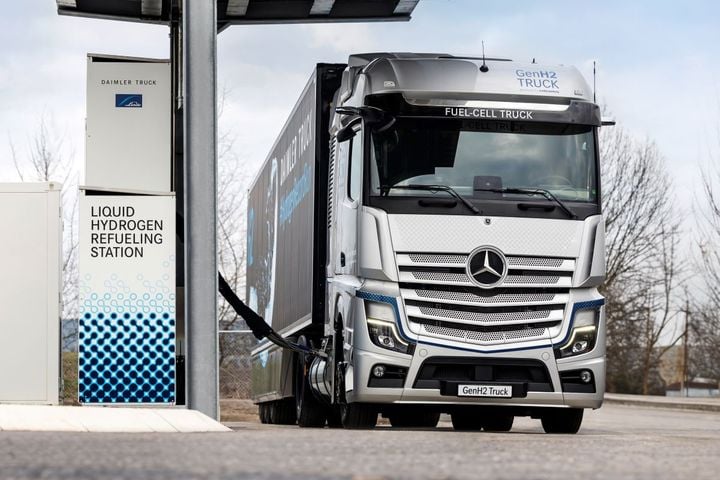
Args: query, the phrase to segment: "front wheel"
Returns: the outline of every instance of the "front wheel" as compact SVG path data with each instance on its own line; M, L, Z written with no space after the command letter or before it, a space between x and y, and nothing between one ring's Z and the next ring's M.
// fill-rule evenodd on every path
M329 428L341 428L343 427L342 423L341 408L337 406L330 407L327 417L327 424Z
M440 416L440 412L428 412L408 410L408 411L393 412L388 415L388 418L392 427L399 428L435 428L439 422Z
M451 421L454 429L460 431L478 431L482 430L484 424L482 415L477 411L473 409L463 409L451 413Z
M506 432L510 431L514 422L514 417L512 414L504 413L497 413L486 416L483 420L483 430L490 432Z
M541 415L541 422L545 433L554 434L574 434L578 432L582 423L584 409L570 408L572 409L549 409Z
M371 405L359 403L349 403L341 406L340 412L342 426L347 429L371 429L376 426L378 413L376 408Z

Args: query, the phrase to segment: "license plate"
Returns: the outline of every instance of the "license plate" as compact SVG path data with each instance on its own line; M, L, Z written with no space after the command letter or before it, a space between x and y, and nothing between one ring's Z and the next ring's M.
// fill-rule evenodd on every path
M467 385L460 384L458 387L458 396L475 397L512 398L512 386L508 385Z

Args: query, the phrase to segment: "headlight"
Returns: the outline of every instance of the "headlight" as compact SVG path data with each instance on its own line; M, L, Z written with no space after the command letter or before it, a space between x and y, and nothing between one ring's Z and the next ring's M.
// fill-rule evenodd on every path
M594 309L588 310L581 310L576 312L573 326L576 328L580 327L593 326L596 324L597 317L598 311Z
M412 354L415 346L402 339L397 330L394 312L391 306L385 304L366 301L365 303L367 318L368 333L373 344L386 349L406 354Z
M367 319L369 336L374 344L380 347L406 354L412 354L413 346L401 339L396 330L395 325L396 324L370 318Z
M599 310L581 310L576 312L573 325L573 329L568 341L559 348L555 350L556 358L565 358L590 352L595 346L597 335L597 326L599 315Z

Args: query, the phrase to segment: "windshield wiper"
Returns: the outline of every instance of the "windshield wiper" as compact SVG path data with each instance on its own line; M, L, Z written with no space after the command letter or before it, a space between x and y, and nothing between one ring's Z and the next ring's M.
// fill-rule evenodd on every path
M398 185L392 186L382 186L381 191L389 192L390 189L420 190L423 190L432 192L443 191L449 194L467 207L476 214L481 214L480 210L476 208L473 204L463 197L455 190L451 187L444 185L434 184L436 185L416 184L410 184L402 186Z
M517 188L514 187L510 188L480 188L473 189L476 191L499 193L520 194L535 195L540 194L550 201L554 202L558 207L572 219L577 219L578 217L569 207L548 190L540 188Z

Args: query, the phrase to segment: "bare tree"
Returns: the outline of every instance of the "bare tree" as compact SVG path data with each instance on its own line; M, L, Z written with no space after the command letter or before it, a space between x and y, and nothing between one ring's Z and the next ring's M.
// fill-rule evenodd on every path
M640 142L631 138L621 127L602 130L601 151L603 190L603 206L606 224L607 278L602 290L607 299L606 313L608 333L608 388L612 391L622 391L648 394L659 382L657 370L661 358L678 339L673 330L679 309L674 301L676 289L683 279L677 259L677 246L680 232L678 213L673 204L672 186L662 158L656 146L650 141Z
M686 347L688 380L697 377L705 377L720 382L720 332L720 317L717 312L717 306L709 302L699 302L694 305L688 316L691 321L687 330L688 337Z
M220 133L218 141L218 210L217 215L218 233L218 261L221 272L233 290L242 298L245 292L246 228L246 193L249 176L236 150L236 136L230 131L225 130ZM250 351L257 342L251 334L234 332L247 330L247 326L225 300L219 296L218 320L221 331L234 331L230 333L221 333L219 340L220 393L225 398L244 398L249 395L251 372ZM221 117L229 92L224 89L220 95L218 111Z
M245 220L247 172L244 168L236 151L236 137L232 131L221 131L218 140L218 210L217 214L218 242L218 261L220 270L230 286L242 297L245 289L245 235L246 229ZM220 296L218 318L222 329L236 329L241 320L225 300ZM227 97L231 94L227 89L223 89L218 101L218 116L222 118Z
M656 273L656 277L650 277L643 296L643 304L645 308L643 323L643 332L642 383L642 392L645 396L650 393L651 374L659 367L661 358L680 340L681 336L677 334L677 319L680 309L675 303L677 277L679 265L676 258L678 239L678 231L677 226L670 226L675 230L668 232L662 231L659 240L659 250L652 260L651 267ZM665 337L670 333L670 341Z
M700 376L720 379L720 195L717 190L720 186L720 168L715 162L701 171L703 185L702 196L695 199L695 207L698 236L697 244L699 256L695 260L698 270L702 272L702 291L696 298L689 316L692 320L688 333L688 345L691 350L689 356L693 372Z
M219 163L218 186L218 260L220 269L228 283L241 298L244 294L245 284L245 235L246 175L242 168L241 163L231 150L227 150L223 155ZM227 302L222 298L219 307L219 321L223 329L231 329L236 328L241 320ZM221 151L226 147L221 147Z
M11 139L9 143L11 155L16 172L21 181L59 182L63 185L61 197L64 224L62 269L63 273L62 302L62 317L63 325L62 334L63 348L68 351L76 346L79 290L78 292L78 237L76 217L78 208L77 175L73 162L74 155L72 149L67 148L64 135L58 133L53 124L51 116L45 113L40 116L37 130L28 142L25 155L20 155Z

